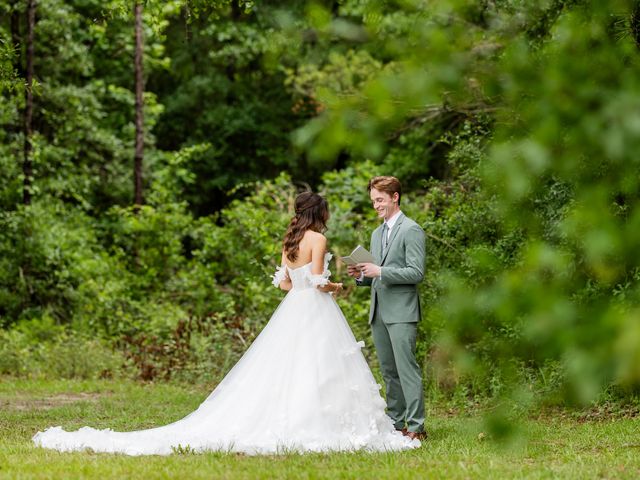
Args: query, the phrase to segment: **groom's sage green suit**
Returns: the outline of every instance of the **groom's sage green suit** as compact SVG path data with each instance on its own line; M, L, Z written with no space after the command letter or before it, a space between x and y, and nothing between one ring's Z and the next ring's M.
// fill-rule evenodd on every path
M424 431L424 402L421 369L416 360L415 355L417 324L421 316L418 291L418 284L423 280L425 264L425 238L424 231L417 223L400 213L388 236L384 222L372 233L370 250L381 270L381 276L376 278L363 278L357 285L371 286L371 304L369 320L382 374L386 387L388 413L394 422L397 429L406 427L409 431L418 432ZM385 246L383 235L388 238Z

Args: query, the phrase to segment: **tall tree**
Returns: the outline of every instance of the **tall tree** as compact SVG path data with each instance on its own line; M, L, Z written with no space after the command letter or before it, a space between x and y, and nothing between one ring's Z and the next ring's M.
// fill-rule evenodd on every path
M139 207L143 202L143 185L142 170L144 150L144 105L143 96L144 92L143 61L143 28L142 24L143 6L140 0L136 0L134 9L135 13L135 50L134 59L135 81L135 144L134 167L134 204Z
M31 202L31 194L33 173L32 156L32 140L33 100L34 52L34 40L35 18L36 5L35 0L28 0L27 3L26 62L26 77L25 100L24 125L24 147L23 170L24 179L23 188L23 203L28 206Z

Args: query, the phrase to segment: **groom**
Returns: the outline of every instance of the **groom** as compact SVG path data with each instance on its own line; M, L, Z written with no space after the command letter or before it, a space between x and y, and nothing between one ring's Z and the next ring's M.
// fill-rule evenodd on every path
M368 188L373 207L384 222L372 233L370 247L376 263L364 263L348 267L348 274L356 279L358 286L372 286L369 322L372 329L373 338L386 388L388 412L397 429L413 439L426 439L423 390L421 369L415 356L417 325L421 315L417 285L423 280L425 260L425 236L421 227L400 211L401 185L397 178L390 176L379 176L371 179Z

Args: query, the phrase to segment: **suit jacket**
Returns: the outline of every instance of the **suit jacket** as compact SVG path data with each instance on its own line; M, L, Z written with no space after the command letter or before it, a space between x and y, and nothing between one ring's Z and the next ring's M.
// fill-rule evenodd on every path
M372 323L377 307L384 324L419 322L421 315L418 291L418 284L424 279L425 257L425 237L423 229L414 221L401 214L393 227L386 252L382 255L382 223L371 235L370 250L378 265L382 267L382 276L377 278L364 278L358 285L372 287L369 323Z

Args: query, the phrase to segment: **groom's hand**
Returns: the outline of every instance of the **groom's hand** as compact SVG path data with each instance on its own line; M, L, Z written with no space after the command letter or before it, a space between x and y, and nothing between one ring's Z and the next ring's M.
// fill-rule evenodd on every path
M381 267L378 266L372 263L361 263L356 265L366 277L375 278L381 276Z
M347 271L348 275L356 279L360 277L361 273L361 272L360 268L354 265L348 265L347 267Z

